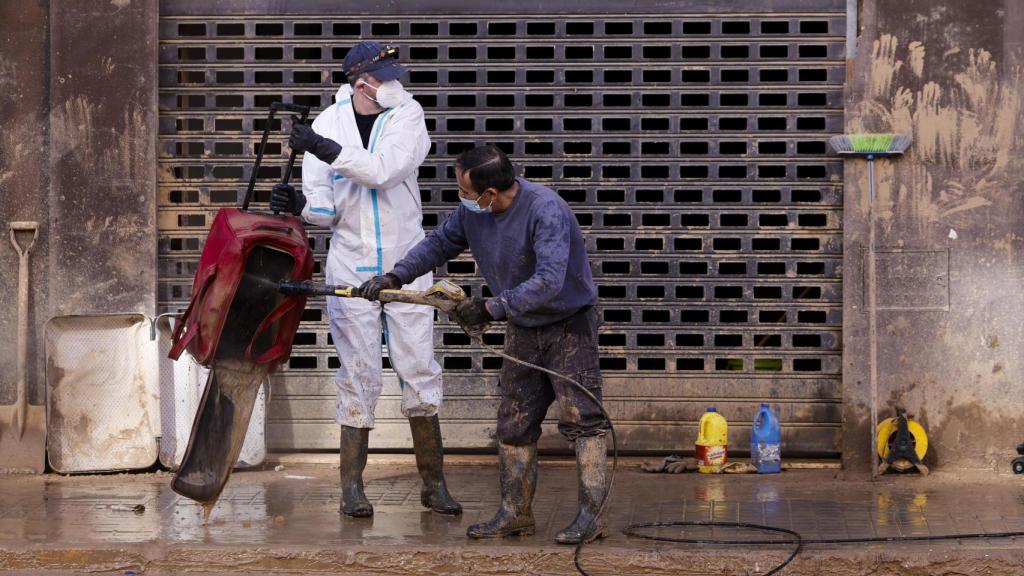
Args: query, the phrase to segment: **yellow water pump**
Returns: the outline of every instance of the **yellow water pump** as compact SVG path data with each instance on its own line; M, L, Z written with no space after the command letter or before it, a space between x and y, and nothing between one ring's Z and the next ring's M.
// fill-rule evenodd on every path
M922 461L928 450L928 439L925 430L919 423L907 416L904 408L895 406L896 416L888 418L879 423L876 430L877 444L877 453L881 461L878 467L878 474L882 474L890 468L899 472L904 472L915 468L923 475L927 475L930 471Z

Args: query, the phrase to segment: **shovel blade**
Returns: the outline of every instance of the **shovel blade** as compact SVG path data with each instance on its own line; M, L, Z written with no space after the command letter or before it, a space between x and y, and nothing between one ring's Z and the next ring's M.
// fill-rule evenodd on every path
M45 407L28 405L20 420L17 408L12 406L0 406L0 474L23 473L41 474L45 472L46 449L46 420Z

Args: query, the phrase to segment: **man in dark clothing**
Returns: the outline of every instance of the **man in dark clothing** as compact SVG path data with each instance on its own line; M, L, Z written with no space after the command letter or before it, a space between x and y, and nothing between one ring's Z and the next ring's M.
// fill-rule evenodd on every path
M444 222L404 256L389 273L373 278L360 287L363 295L373 300L381 290L399 287L470 249L495 297L466 299L454 312L462 324L471 328L484 326L492 320L508 320L504 351L516 358L548 368L576 380L600 400L601 382L597 344L597 296L581 231L571 208L553 190L514 176L511 162L497 147L485 146L466 151L456 161L456 175L461 203ZM559 401L559 431L575 444L579 477L579 505L576 520L555 537L559 543L571 544L606 535L606 523L598 516L606 491L606 421L595 402L569 382L508 361L504 362L499 379L502 400L498 412L499 461L501 505L493 520L469 527L468 536L481 538L533 533L535 526L531 508L536 478L536 446L547 409L555 399Z

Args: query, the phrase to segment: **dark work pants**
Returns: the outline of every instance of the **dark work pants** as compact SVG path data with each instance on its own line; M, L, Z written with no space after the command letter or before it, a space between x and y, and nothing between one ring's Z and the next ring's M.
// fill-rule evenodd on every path
M499 379L501 402L498 412L497 437L503 444L520 445L536 443L541 434L541 424L550 405L557 399L559 405L559 431L571 441L581 436L601 435L607 431L606 421L595 403L574 385L564 380L504 359ZM509 323L506 330L504 351L509 355L565 375L583 384L597 399L601 399L601 378L597 345L598 315L595 308L588 307L561 321L545 326L533 328L522 327Z

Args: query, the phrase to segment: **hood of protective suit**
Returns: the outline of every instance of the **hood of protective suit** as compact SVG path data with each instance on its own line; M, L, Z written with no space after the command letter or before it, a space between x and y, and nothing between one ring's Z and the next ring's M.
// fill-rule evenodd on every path
M354 94L354 91L351 85L346 83L341 85L335 95L335 102L339 102L347 98L351 98Z

